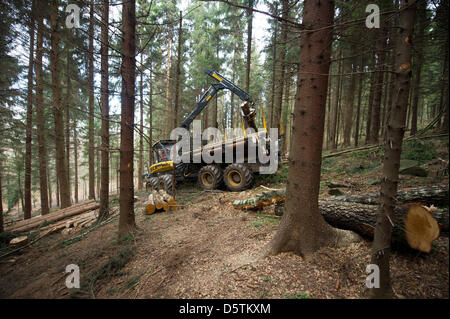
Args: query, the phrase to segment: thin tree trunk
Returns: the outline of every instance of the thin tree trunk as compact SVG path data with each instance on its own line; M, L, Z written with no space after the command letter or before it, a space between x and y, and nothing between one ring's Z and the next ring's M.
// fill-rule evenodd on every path
M371 126L369 139L369 143L373 144L377 144L379 140L380 122L381 106L383 86L384 74L384 67L386 52L387 28L383 26L380 30L380 37L378 47L379 47L378 58L378 63L376 79L373 104L371 110Z
M33 106L33 75L34 57L35 23L33 13L34 15L34 0L32 3L32 10L30 16L29 34L30 38L29 49L29 54L28 75L27 79L28 83L27 94L27 103L26 126L26 140L25 169L25 182L24 189L25 194L24 213L24 219L27 219L31 218L31 162L32 155L31 153L32 139L32 128Z
M356 122L355 126L354 139L355 147L358 147L359 141L360 120L362 93L363 81L363 74L359 74L358 94L358 98L356 116ZM361 56L361 60L359 69L360 71L363 69L364 63L364 56Z
M249 92L250 88L250 72L251 62L252 32L253 18L253 14L252 10L248 10L246 11L248 24L247 35L247 44L246 65L246 85L245 83L246 92ZM254 2L254 0L248 0L248 6L249 8L253 8Z
M283 98L284 86L286 77L285 73L286 66L285 62L287 42L288 28L287 21L283 20L281 30L281 38L279 58L280 67L279 74L277 82L278 82L277 93L273 119L274 121L272 125L276 127L280 128L281 122L281 115L283 102ZM283 19L288 19L289 11L289 0L282 0L282 15Z
M337 138L336 139L337 133L338 113L338 111L340 95L341 81L341 76L339 75L337 79L338 81L336 87L336 92L334 101L333 106L334 104L333 111L334 109L333 116L333 121L331 133L330 137L332 142L331 148L334 150L337 148L337 142L336 144ZM338 73L341 74L342 63L342 59L339 63L338 69ZM339 53L337 56L341 57L342 55L342 50L340 49Z
M48 2L42 0L37 2L37 22L38 26L37 37L36 60L36 114L37 134L39 161L39 174L40 196L41 214L45 214L49 213L49 202L47 182L47 154L45 136L44 113L43 88L43 68L42 64L43 56L43 41L44 29L43 14L45 10L44 6Z
M398 33L396 41L397 56L396 67L395 69L396 73L397 94L393 108L386 135L385 154L383 165L383 176L381 184L380 197L381 203L378 214L372 250L371 264L378 265L380 272L380 288L371 288L370 295L373 298L383 298L392 296L392 290L390 280L390 271L389 266L391 237L393 225L392 225L398 185L399 164L405 128L406 113L410 88L411 68L411 40L413 32L415 9L415 1L403 0L401 4Z
M100 200L100 204L98 220L100 221L104 219L108 216L109 212L109 148L110 139L109 134L109 97L108 84L109 80L108 59L108 52L109 40L108 36L109 16L109 0L102 0L101 17L102 24L101 25L101 96L100 100L102 117L101 128L101 171Z
M66 159L65 150L63 112L61 104L61 92L58 63L60 55L59 46L60 39L58 17L58 0L52 0L50 9L51 31L51 44L50 67L52 75L52 98L54 118L55 136L56 166L60 197L60 206L62 209L71 205L70 198L67 167L65 161Z
M150 88L149 97L149 146L148 144L149 150L149 160L148 165L150 166L152 165L152 161L153 153L152 155L153 137L153 82L152 78L153 78L152 74L153 70L153 63L154 62L150 61L150 65L149 84Z
M165 136L169 136L170 132L170 125L172 117L170 114L171 106L171 89L170 80L171 58L171 48L172 34L170 26L169 25L169 30L167 38L167 60L166 83L166 88L165 107L166 111L165 116L165 128L164 132Z
M94 150L94 52L94 48L93 44L94 38L94 0L90 0L90 11L89 34L89 41L88 62L89 60L88 73L89 97L88 116L89 120L88 121L88 156L89 178L89 199L95 199L95 172L94 159L95 155Z
M174 117L173 126L174 128L178 127L178 113L180 101L180 84L181 78L180 80L181 70L182 48L182 11L180 11L180 17L179 26L178 37L177 58L176 73L175 94L175 100L173 116Z
M70 65L73 63L71 57L72 51L71 53L71 48L72 34L70 28L68 32L69 32L67 44L66 79L67 83L66 84L66 90L65 113L65 136L66 158L66 164L68 175L68 182L70 198L71 198L70 175L71 177L70 170L70 110L72 98L71 95L72 86L71 88Z
M74 120L73 127L74 137L73 141L74 145L74 193L75 203L78 203L79 199L78 194L79 190L78 189L78 143L77 128L77 124L76 120Z
M327 27L333 24L334 3L330 1L305 0L303 11L303 23L313 29L325 29L303 34L301 39L297 87L292 148L291 153L292 162L289 168L287 185L285 211L278 230L268 247L268 254L274 254L284 251L291 251L307 257L322 246L333 245L343 243L342 239L353 239L354 234L333 228L326 223L319 211L318 202L325 113L326 98L331 51L332 33ZM298 202L303 203L300 208Z
M350 146L351 140L351 131L353 122L354 96L355 82L356 78L354 75L350 75L350 84L346 95L346 103L344 119L344 139L343 146ZM351 74L354 70L355 71L353 67L354 63L353 59L347 62L350 64L347 68ZM355 51L353 45L350 51L351 56Z
M2 184L2 167L0 162L0 232L1 234L4 230L3 209L3 201Z
M372 122L372 117L373 103L376 84L376 74L374 71L371 75L370 82L370 88L368 100L367 116L366 121L366 131L365 144L369 144L370 142Z
M143 106L144 102L143 93L143 55L141 51L140 58L140 64L141 66L139 71L140 75L140 88L139 86L140 94L140 110L139 139L139 143L138 176L138 190L142 190L143 188L143 176L142 178L143 170Z
M122 42L122 65L121 69L122 79L121 106L121 123L120 146L120 194L119 201L120 207L119 230L119 237L123 237L133 231L136 227L134 211L133 159L134 145L134 116L135 102L134 98L135 92L135 69L136 63L135 59L136 47L136 23L135 19L136 13L136 7L135 0L130 0L123 3L122 16L123 33Z

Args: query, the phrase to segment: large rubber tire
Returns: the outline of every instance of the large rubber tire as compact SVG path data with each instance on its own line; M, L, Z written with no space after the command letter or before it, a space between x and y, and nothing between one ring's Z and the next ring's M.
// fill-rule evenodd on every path
M166 175L159 176L158 179L158 190L163 190L168 194L173 196L173 176L170 174L164 174Z
M216 189L221 187L223 183L223 177L221 168L217 165L211 164L212 165L207 165L201 168L198 173L198 182L202 189L207 190L211 190Z
M158 177L151 177L147 183L146 184L146 188L147 192L152 192L154 190L158 191Z
M254 179L254 175L252 171L246 164L238 163L228 165L224 171L223 178L226 186L228 190L233 191L242 191L247 189L251 187L253 183Z

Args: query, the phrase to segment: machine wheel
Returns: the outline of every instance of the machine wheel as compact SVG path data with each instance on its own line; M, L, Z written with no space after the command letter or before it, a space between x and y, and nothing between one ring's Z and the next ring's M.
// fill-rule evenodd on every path
M226 167L224 171L224 180L225 184L230 191L242 191L249 188L252 184L254 180L254 175L251 169L247 165L239 163L235 163Z
M208 165L203 167L199 170L198 177L198 182L202 189L209 190L216 189L220 187L222 185L223 181L222 171L220 167L217 165L215 165L211 164L213 165Z
M173 196L173 176L168 174L158 177L158 190L163 190L168 194Z
M146 184L146 188L147 192L152 192L154 190L158 190L158 177L151 177L147 183Z

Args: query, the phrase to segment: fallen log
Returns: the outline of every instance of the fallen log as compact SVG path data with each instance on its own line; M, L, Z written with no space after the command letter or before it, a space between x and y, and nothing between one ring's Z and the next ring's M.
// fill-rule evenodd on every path
M399 190L396 198L398 203L419 203L423 205L448 206L449 201L448 196L448 185L433 185L429 186L425 186L413 188ZM334 197L333 200L340 201L362 203L362 204L379 205L379 192L376 193L371 193L356 195Z
M405 245L406 243L413 248L425 252L429 252L431 248L431 244L438 236L440 232L448 233L448 229L449 215L448 208L441 209L433 208L430 209L424 206L407 204L396 206L394 210L394 215L392 219L393 226L392 241L395 244ZM373 239L379 206L331 200L319 200L319 208L320 212L326 221L332 226L340 229L351 230L366 238ZM279 212L283 210L284 203L280 203L277 208Z
M72 206L57 210L48 214L44 215L37 216L29 219L17 221L8 226L10 227L6 230L13 229L31 224L36 223L34 222L40 221L44 222L49 216L54 216L58 214L62 214L65 212L76 209L96 202L93 200L89 200L84 202L72 205Z
M398 203L414 203L424 205L448 206L448 185L433 185L399 190L396 198ZM233 205L236 209L251 210L258 210L265 206L286 201L285 200L285 189L276 189L263 192L250 199L238 200L233 203ZM365 194L344 196L336 196L331 199L336 201L351 202L374 205L379 205L379 192Z
M156 210L156 206L153 198L153 194L150 194L147 202L144 203L145 211L148 214L153 214Z
M46 215L33 218L34 220L30 222L27 220L25 225L17 223L10 227L5 230L15 232L26 232L38 227L45 222L51 223L59 221L72 216L79 215L86 212L99 208L99 204L95 202L90 202L90 203L69 208L62 210L56 211Z

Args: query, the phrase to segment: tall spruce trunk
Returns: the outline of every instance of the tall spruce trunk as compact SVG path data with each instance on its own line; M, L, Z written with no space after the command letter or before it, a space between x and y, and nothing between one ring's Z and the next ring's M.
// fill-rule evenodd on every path
M373 100L373 104L371 110L371 125L369 139L369 143L377 144L379 139L380 125L381 107L383 86L384 74L384 66L386 54L385 51L386 51L387 29L386 27L382 27L379 32L380 39L378 41L378 54L377 71L375 87Z
M294 112L293 141L290 157L292 163L289 167L286 194L285 210L278 230L268 247L267 254L274 254L284 251L292 251L305 257L309 256L315 251L323 246L340 244L354 238L354 234L346 231L335 229L326 223L319 211L318 203L325 110L332 37L332 33L328 27L333 25L334 1L306 0L304 4L303 15L303 24L312 30L323 29L319 31L304 32L301 39L296 100ZM302 203L300 208L298 202Z
M275 106L272 126L280 128L281 122L281 115L282 111L283 99L284 88L286 77L286 65L285 61L286 53L288 31L288 27L287 22L283 20L281 30L281 42L279 46L279 62L280 68L277 82L278 82L276 98ZM283 19L288 19L289 9L289 0L282 0L282 15Z
M174 128L178 127L178 113L180 102L180 82L181 70L182 48L182 11L180 11L179 29L178 34L177 60L176 70L175 89L175 99L173 117L173 126Z
M37 35L36 58L36 113L37 135L38 146L39 168L39 179L41 214L45 214L49 213L49 201L47 181L47 154L45 136L43 89L43 38L45 30L44 27L43 15L46 8L47 2L43 0L41 1L37 1Z
M136 48L136 7L135 0L130 0L123 3L122 16L123 33L122 38L122 64L121 68L122 80L121 103L121 123L120 146L120 190L119 203L120 207L119 228L118 236L122 237L132 232L136 227L134 211L134 193L133 174L134 168L133 164L134 140L134 132L133 128L134 124L135 94L135 70L136 62L135 58Z
M343 145L346 146L350 146L351 138L351 130L353 125L354 95L355 84L356 76L351 74L349 79L350 83L347 91L346 98L346 104L344 118L344 135L343 133L344 138ZM347 67L348 73L353 73L354 69L354 62L352 58L348 63L349 64ZM350 51L351 56L355 51L353 45Z
M386 131L385 152L383 164L383 176L381 180L380 200L381 204L379 209L372 248L372 253L371 264L375 264L379 267L380 273L380 288L371 288L370 295L373 298L384 298L392 296L392 290L390 280L390 269L389 265L391 236L393 227L392 223L397 192L399 171L399 166L406 121L406 115L409 95L411 74L411 41L413 33L415 10L415 0L403 0L401 3L398 32L396 40L396 50L397 55L395 71L396 87L396 96L388 126Z
M171 26L169 26L169 31L167 37L167 62L166 81L166 85L165 108L165 121L164 132L165 136L169 136L172 116L171 115L171 107L172 109L171 102L171 83L170 79L171 59L171 49L172 33Z
M58 17L58 0L51 0L50 14L51 26L51 44L50 67L52 75L52 99L54 119L55 137L56 165L57 177L59 188L60 206L62 209L71 205L69 188L67 167L66 163L64 131L64 124L63 111L61 103L61 88L59 75L59 67L58 63L60 55L59 46L60 39Z
M31 162L32 156L31 152L32 140L32 128L33 106L33 77L34 55L35 30L34 9L34 0L32 3L32 11L29 18L29 35L30 39L29 46L29 55L28 74L27 79L28 83L27 92L27 102L26 125L26 136L25 169L24 202L24 219L28 219L31 218L32 203L31 202Z
M356 117L356 121L354 135L354 143L355 147L358 147L359 141L360 122L361 110L362 93L363 83L363 76L365 76L361 73L360 75L359 73L358 96L357 106ZM364 57L362 54L359 69L360 73L363 69L364 65Z
M424 40L424 30L426 26L426 10L427 0L419 0L417 4L417 21L418 19L417 31L415 39L415 58L416 58L414 79L412 97L411 114L411 128L410 135L415 135L417 132L418 108L420 92L421 92L420 84L421 80L421 71L424 60L423 48Z
M71 49L72 35L71 29L69 30L68 35L66 58L66 85L65 108L64 106L65 114L65 138L66 160L66 164L68 175L69 195L71 198L70 167L70 110L72 101L71 92L72 88L71 83L71 71L70 67L73 62L71 57L72 53Z
M143 55L141 51L140 58L140 66L139 70L140 78L140 83L139 87L140 95L139 107L140 111L139 136L139 147L138 170L138 190L142 190L143 188L143 176L142 178L143 170L143 135L144 137L143 128L143 106L144 102L143 91L144 86L143 81Z
M78 181L78 142L77 123L75 119L74 118L73 127L73 132L74 136L73 140L74 148L74 195L75 203L78 203L79 199L78 192L79 192Z
M253 20L253 11L248 9L246 12L247 16L247 44L246 65L246 77L245 88L246 92L250 92L250 75L251 69L250 71L251 63L252 38ZM248 6L249 8L253 8L254 2L254 0L248 0Z
M110 147L109 146L110 141L109 134L109 96L108 85L109 79L108 60L108 53L109 39L108 35L109 17L109 0L102 0L101 15L101 95L100 99L102 119L101 126L101 173L100 198L100 204L98 220L100 221L104 219L108 216L109 212L109 151Z
M89 100L88 105L88 158L89 180L89 199L95 199L95 167L94 163L95 159L94 144L94 51L94 47L93 43L94 39L94 0L90 0L90 5L89 33L89 39L88 60L89 64L88 69Z

